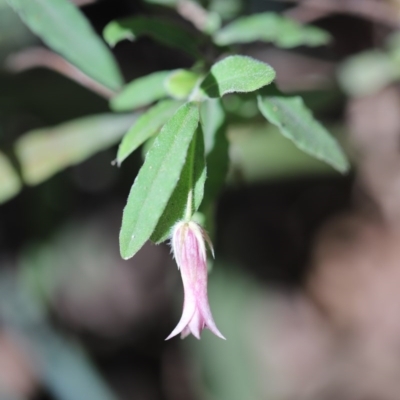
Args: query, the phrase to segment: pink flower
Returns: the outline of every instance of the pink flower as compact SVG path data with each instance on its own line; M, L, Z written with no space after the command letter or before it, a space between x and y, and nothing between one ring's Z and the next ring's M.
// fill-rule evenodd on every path
M213 251L211 242L206 232L196 223L192 221L188 222L180 221L174 226L171 241L172 250L181 273L184 289L184 299L183 312L180 320L178 324L166 340L167 340L181 333L181 338L184 338L191 333L199 340L201 331L206 327L218 337L225 339L218 329L213 319L208 301L207 290L207 280L208 276L205 240L210 247L211 251Z

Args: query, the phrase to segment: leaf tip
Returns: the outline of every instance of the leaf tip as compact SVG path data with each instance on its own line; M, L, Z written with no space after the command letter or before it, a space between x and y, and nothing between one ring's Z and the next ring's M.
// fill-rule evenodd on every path
M343 157L342 162L341 164L336 166L336 168L340 173L344 175L348 173L350 171L351 167L351 165L348 159L344 153L342 155Z
M134 253L130 252L129 249L129 244L128 247L122 237L120 237L120 253L121 257L123 260L127 260L133 257Z

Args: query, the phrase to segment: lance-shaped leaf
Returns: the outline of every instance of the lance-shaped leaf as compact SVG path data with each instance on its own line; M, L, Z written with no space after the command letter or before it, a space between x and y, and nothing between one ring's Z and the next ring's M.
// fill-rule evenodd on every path
M164 83L165 79L171 74L171 71L159 71L136 79L127 84L118 95L111 99L110 104L111 109L115 111L129 111L152 103L167 96L167 92Z
M236 55L227 57L213 65L210 71L205 78L201 85L201 90L209 97L214 98L221 97L226 94L236 92L252 92L271 83L274 79L276 74L273 68L267 64L247 56Z
M241 180L250 184L253 183L312 176L329 175L336 174L336 171L327 163L317 159L301 150L291 141L284 137L276 126L271 124L263 124L260 120L260 124L248 124L231 126L229 130L229 139L231 159L233 166L233 170L239 175Z
M179 220L184 219L189 197L191 199L192 215L197 211L202 201L204 192L204 186L206 178L206 170L203 134L200 125L193 138L189 148L185 164L183 168L177 185L165 209L163 214L158 223L156 228L150 239L157 244L168 239L174 224Z
M201 110L201 122L204 135L206 157L207 167L209 172L207 180L205 184L205 193L202 205L202 210L205 210L219 194L225 182L229 164L229 145L226 134L226 127L225 114L220 99L211 99L202 103Z
M117 157L117 162L118 166L134 151L147 140L161 129L161 128L174 113L182 103L174 100L163 100L140 116L126 134L123 139L119 147Z
M242 17L237 19L220 30L214 36L214 42L220 45L227 45L237 43L247 43L257 41L271 42L279 47L288 48L304 45L309 46L318 46L326 44L331 40L331 36L325 31L317 27L301 25L292 20L275 13L261 13L250 16Z
M116 90L122 86L122 78L120 72L111 52L97 35L85 17L71 1L65 0L8 0L9 3L33 32L39 36L48 46L60 54L92 78L110 88Z
M11 163L4 153L0 152L0 204L7 201L13 197L20 191L21 187L21 183L19 178Z
M293 141L298 148L311 155L329 164L340 172L346 172L349 168L349 164L345 155L337 142L329 133L313 116L310 111L305 105L301 97L267 96L264 97L258 96L258 105L261 112L268 121L277 126L282 134L287 138Z
M123 214L122 225L120 233L120 248L121 256L125 259L132 257L152 235L176 187L186 160L188 149L199 122L199 113L198 106L194 103L185 103L164 126L148 152L144 163L131 189Z
M199 81L200 75L192 71L181 69L172 72L165 81L165 86L168 93L171 97L178 99L187 99L195 87L197 82Z
M27 133L16 141L16 154L21 164L24 181L30 185L35 185L40 183L67 167L81 162L98 152L117 143L138 116L135 115L102 114L83 118L65 123L54 127L34 130Z
M126 39L133 41L142 36L148 36L161 43L171 47L177 48L197 58L199 55L199 49L200 43L199 38L186 29L175 22L169 21L158 17L137 16L133 17L111 21L105 28L103 34L105 40L110 46L114 46L119 42Z

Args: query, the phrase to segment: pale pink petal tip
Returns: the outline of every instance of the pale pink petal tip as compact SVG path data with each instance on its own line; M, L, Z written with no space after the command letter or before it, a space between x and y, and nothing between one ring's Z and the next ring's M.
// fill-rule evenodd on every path
M207 326L208 329L215 335L220 338L224 340L226 340L226 339L218 329L215 325L214 327Z

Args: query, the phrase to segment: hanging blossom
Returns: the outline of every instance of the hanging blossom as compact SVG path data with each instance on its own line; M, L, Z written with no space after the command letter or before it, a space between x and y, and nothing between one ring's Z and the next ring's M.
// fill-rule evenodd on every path
M180 221L173 227L171 242L172 250L182 277L184 289L184 299L183 312L180 320L178 324L166 340L167 340L181 333L181 338L184 338L191 333L199 340L201 332L206 327L218 337L225 339L218 329L212 316L208 300L207 291L207 280L208 276L206 250L205 240L213 253L212 244L207 234L200 225L192 221Z

